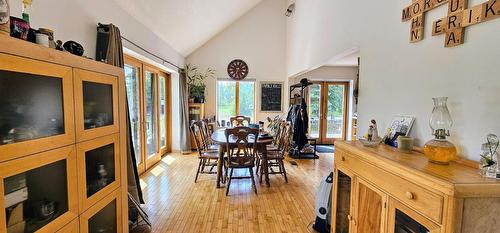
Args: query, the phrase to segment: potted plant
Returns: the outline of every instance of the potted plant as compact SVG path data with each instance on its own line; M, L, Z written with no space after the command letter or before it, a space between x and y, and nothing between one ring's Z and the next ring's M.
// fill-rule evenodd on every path
M215 70L208 68L202 73L199 68L191 64L187 64L184 69L185 75L186 73L189 94L189 98L190 102L197 103L205 103L205 91L206 87L205 83L205 79L209 78L213 78L215 75Z

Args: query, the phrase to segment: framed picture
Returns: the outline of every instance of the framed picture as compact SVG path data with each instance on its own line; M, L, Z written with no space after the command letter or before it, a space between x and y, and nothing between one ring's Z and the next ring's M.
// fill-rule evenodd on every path
M263 112L282 112L283 89L284 83L282 82L260 82L260 96L261 94L260 103L260 111Z
M397 138L400 136L408 136L414 122L415 118L411 116L405 116L397 115L392 118L391 122L388 127L390 131L386 136L385 140L385 144L395 147L397 146Z

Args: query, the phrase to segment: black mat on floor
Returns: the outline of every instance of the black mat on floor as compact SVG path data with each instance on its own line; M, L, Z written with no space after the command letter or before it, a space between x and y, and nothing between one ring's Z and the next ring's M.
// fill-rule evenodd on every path
M319 157L319 156L312 153L307 153L305 154L296 155L294 154L292 155L291 153L290 157L294 159L318 159Z
M317 145L317 152L320 153L334 153L334 146L332 145Z

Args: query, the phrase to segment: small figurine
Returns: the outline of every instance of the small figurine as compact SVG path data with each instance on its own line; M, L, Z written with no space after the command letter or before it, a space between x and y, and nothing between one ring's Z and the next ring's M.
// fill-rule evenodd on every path
M56 48L56 50L63 51L64 51L63 46L63 42L61 40L57 40L56 43L57 43Z
M368 132L367 140L369 141L373 141L378 139L379 138L378 134L378 130L376 121L375 120L371 120L371 123L369 127Z

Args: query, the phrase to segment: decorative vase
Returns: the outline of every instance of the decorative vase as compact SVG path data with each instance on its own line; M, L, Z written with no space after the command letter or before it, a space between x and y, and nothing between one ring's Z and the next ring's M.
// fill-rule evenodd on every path
M455 146L445 138L450 135L449 130L453 123L452 119L447 106L447 101L448 97L439 97L437 98L433 98L434 104L434 108L430 120L430 126L433 131L435 138L427 142L424 147L424 154L429 158L430 162L438 164L447 164L455 158L457 152Z
M7 0L0 0L0 34L9 35L10 35L10 14L9 1Z

